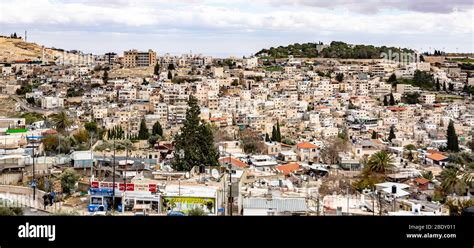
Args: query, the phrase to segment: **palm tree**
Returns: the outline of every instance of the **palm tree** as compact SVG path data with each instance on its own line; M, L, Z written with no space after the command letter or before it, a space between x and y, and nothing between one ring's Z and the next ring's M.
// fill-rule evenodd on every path
M71 127L72 122L67 115L66 112L63 111L59 113L52 116L52 119L57 131L63 133L70 125Z
M371 172L380 173L385 174L386 171L394 166L393 163L393 159L392 155L385 151L379 151L371 156L368 161L367 165L367 169Z
M433 179L433 175L431 171L427 171L422 173L421 172L421 177L426 179L430 181L434 180Z
M462 214L462 210L466 208L474 206L474 201L473 199L465 200L457 199L459 200L449 200L444 204L448 207L450 215L453 216L459 216Z
M463 174L458 167L454 166L448 166L442 171L440 175L441 181L441 186L446 193L457 193L461 192L466 185L466 183L463 179Z

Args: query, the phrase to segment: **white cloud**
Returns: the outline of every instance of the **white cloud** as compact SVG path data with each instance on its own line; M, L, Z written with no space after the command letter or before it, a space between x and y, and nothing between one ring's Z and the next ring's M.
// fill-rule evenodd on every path
M252 35L256 38L252 40L264 39L269 35L276 36L280 33L311 37L332 35L336 36L346 33L360 37L384 35L396 40L398 36L410 35L419 42L426 36L449 35L453 37L465 38L470 36L472 45L474 9L466 5L466 1L456 0L442 8L434 9L441 2L432 0L421 2L434 4L431 11L419 11L419 1L392 0L380 1L376 3L372 0L362 3L349 0L316 1L302 0L266 0L256 3L246 0L237 0L230 3L223 0L178 0L171 3L163 0L154 1L150 0L101 0L97 1L87 0L25 0L23 1L1 1L0 6L0 24L6 30L29 28L42 32L57 32L74 31L93 34L100 32L135 34L159 34L164 32L173 34L188 35L191 39L203 34L217 36L240 35L240 37ZM447 7L459 6L465 6L461 11L445 11ZM467 39L464 43L465 49L474 49L471 44ZM403 11L379 11L387 8L396 8ZM364 14L371 8L371 14ZM333 10L320 8L338 8ZM278 5L270 6L270 2ZM434 42L426 39L426 43Z

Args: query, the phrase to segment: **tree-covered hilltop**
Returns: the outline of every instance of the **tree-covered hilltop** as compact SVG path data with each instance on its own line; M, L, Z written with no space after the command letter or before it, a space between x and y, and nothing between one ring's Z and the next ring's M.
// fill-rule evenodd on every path
M272 47L269 49L263 49L256 53L256 56L263 56L273 58L286 58L290 55L293 55L295 57L303 57L314 58L319 56L317 49L317 45L322 45L322 43L304 43L302 44L297 43L290 45L286 46Z
M338 41L332 41L329 46L324 47L322 43L305 43L301 44L297 43L286 46L272 47L269 49L263 49L256 53L256 56L274 58L272 59L287 58L291 55L296 58L314 58L318 57L329 58L356 59L377 59L381 58L381 54L384 53L389 54L390 50L392 54L401 52L406 53L413 53L413 50L404 48L402 49L394 47L390 47L384 46L378 47L370 45L353 45ZM318 52L318 45L323 49Z

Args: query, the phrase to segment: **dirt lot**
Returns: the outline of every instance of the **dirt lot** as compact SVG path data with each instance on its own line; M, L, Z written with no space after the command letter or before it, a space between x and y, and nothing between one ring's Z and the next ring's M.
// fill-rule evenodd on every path
M13 115L17 114L17 111L15 111L15 107L16 101L12 100L14 99L8 98L0 97L0 116L9 117L13 116Z

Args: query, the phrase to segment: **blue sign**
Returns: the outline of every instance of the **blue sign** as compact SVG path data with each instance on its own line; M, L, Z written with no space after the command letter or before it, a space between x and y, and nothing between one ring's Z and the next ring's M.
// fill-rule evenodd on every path
M221 213L223 213L225 211L224 208L218 208L218 212Z
M102 188L90 188L89 192L90 192L91 195L102 196L113 196L113 191L112 189Z
M37 185L35 180L34 179L31 183L31 187L34 188L37 186Z

